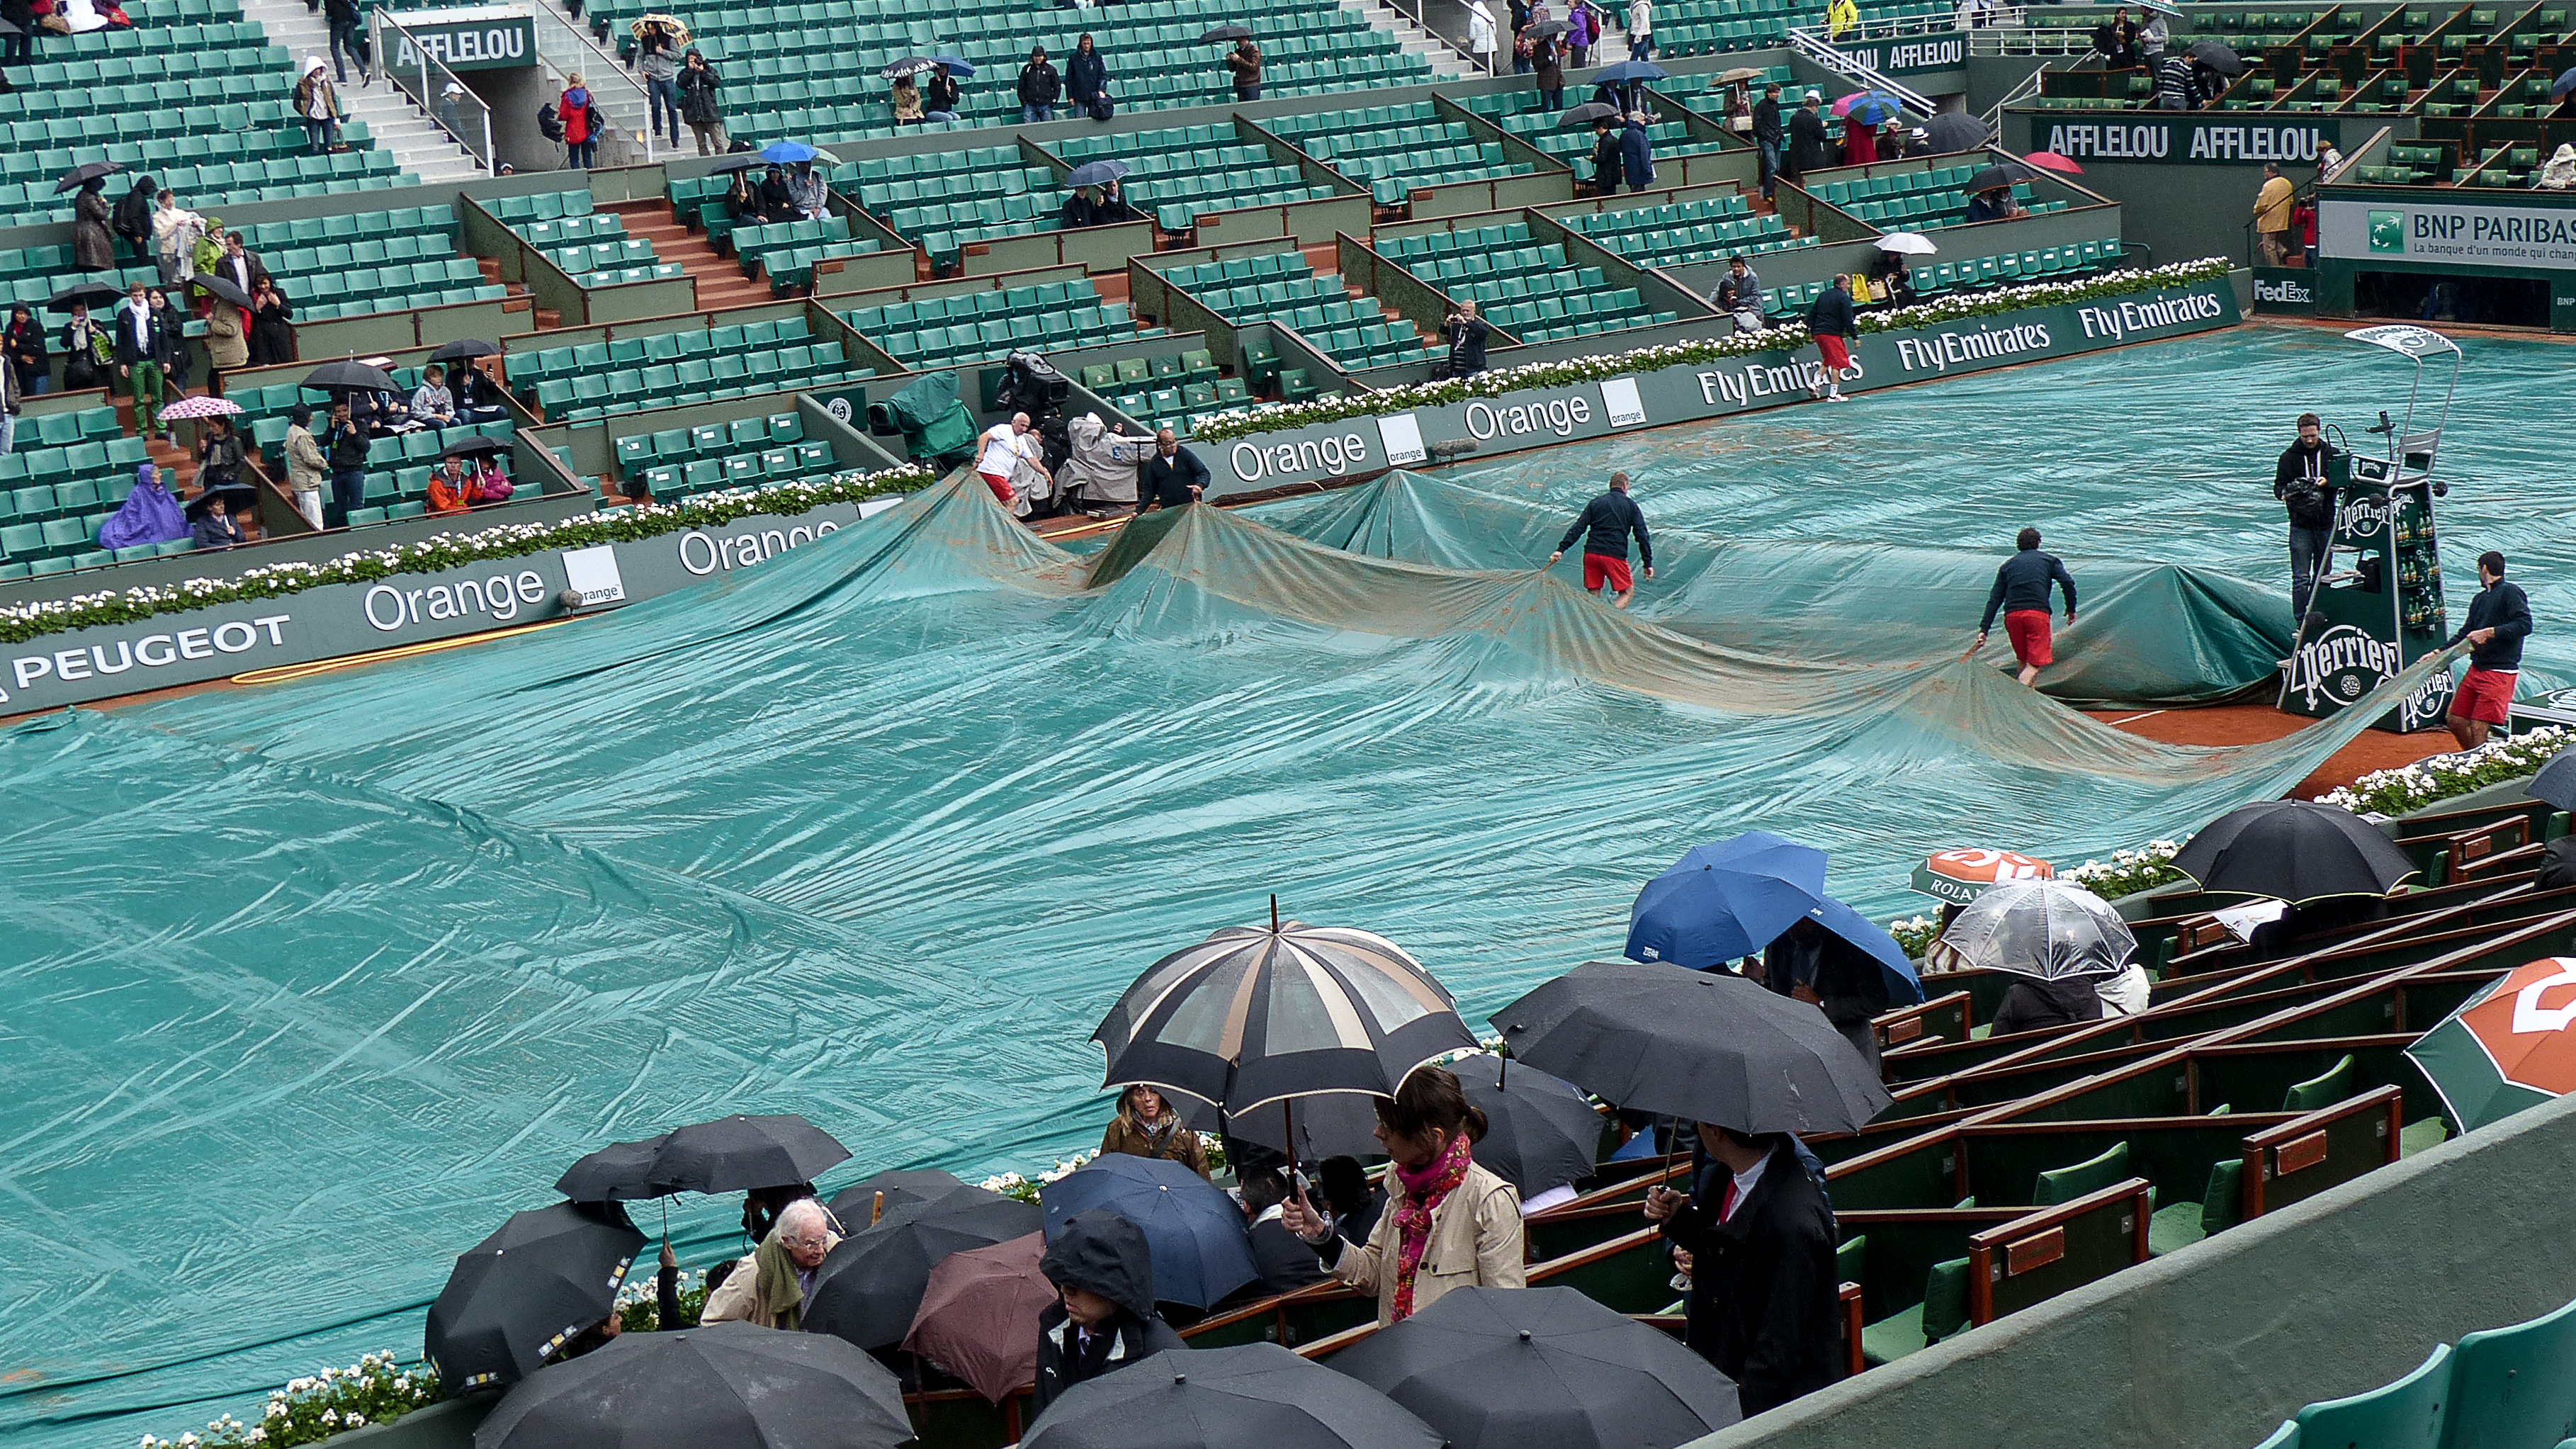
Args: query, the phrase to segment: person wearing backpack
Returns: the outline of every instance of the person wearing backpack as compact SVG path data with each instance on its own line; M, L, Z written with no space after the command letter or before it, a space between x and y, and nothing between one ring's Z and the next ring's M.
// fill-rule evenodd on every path
M368 62L369 58L362 36L363 17L355 0L324 0L323 11L328 29L328 48L335 70L337 84L344 86L348 83L349 68L352 62L357 65L361 86L371 84Z
M2329 554L2336 509L2335 490L2327 475L2328 462L2336 451L2324 441L2320 416L2311 412L2301 414L2296 421L2297 440L2278 457L2273 492L2287 510L2294 624L2306 616L2317 579Z

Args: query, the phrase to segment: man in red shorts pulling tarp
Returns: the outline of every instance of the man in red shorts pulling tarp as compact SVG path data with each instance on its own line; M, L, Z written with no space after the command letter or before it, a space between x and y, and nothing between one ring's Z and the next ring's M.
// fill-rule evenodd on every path
M1971 655L1987 642L1997 610L2003 611L2010 641L2019 664L2018 681L2025 687L2032 685L2039 670L2053 662L2053 642L2050 619L2050 592L2052 585L2064 588L2067 622L2071 626L2077 617L2077 592L2075 583L2058 557L2040 551L2041 535L2036 528L2023 528L2016 538L2017 553L1999 568Z
M2486 742L2491 726L2506 723L2517 680L2523 639L2533 630L2533 620L2527 596L2519 586L2505 579L2506 561L2499 551L2482 553L2476 563L2482 589L2470 602L2462 628L2447 643L2453 646L2465 640L2473 646L2468 670L2454 691L2446 724L2463 751L2475 749Z
M1614 472L1609 479L1610 490L1592 500L1562 539L1547 563L1554 566L1578 537L1585 536L1583 560L1584 588L1596 593L1607 583L1617 608L1628 609L1635 589L1627 559L1629 535L1633 532L1646 579L1654 578L1650 537L1640 509L1628 496L1629 480L1625 472Z

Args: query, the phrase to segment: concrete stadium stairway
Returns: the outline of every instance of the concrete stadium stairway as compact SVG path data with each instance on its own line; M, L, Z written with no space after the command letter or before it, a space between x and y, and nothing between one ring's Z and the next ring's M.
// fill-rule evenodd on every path
M1448 81L1481 75L1481 69L1462 56L1460 49L1421 26L1386 0L1340 0L1340 8L1361 14L1370 27L1393 37L1405 53L1422 56L1428 61L1435 81ZM1497 9L1498 25L1503 11ZM1460 33L1463 42L1464 32L1462 19Z
M391 152L403 169L430 183L466 181L483 174L479 162L449 138L408 95L377 74L372 85L360 83L355 73L341 90L342 102L353 119L364 121L375 145ZM329 62L328 27L318 10L308 10L303 0L241 0L244 16L259 23L271 42L286 49L299 72L307 57L318 56ZM281 78L280 88L292 87L294 76Z
M679 220L666 199L608 204L599 209L619 214L627 237L649 239L659 260L679 263L696 283L697 307L702 311L774 301L766 280L745 277L737 260L717 254L703 233L693 232Z

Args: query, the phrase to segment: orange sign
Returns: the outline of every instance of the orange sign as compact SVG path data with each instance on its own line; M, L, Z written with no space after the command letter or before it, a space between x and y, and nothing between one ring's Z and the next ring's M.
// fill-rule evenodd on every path
M2014 853L1989 849L1948 849L1931 855L1926 862L1928 871L1951 879L1984 885L2014 880L2053 878L2053 868L2048 862Z
M2544 958L2516 968L2482 1001L2460 1013L2459 1020L2476 1037L2506 1080L2555 1096L2576 1092L2576 957Z

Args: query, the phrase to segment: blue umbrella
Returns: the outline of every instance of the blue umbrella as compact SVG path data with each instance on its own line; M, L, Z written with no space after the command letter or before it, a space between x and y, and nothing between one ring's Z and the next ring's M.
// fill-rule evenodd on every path
M2571 93L2576 93L2576 68L2571 68L2559 76L2551 88L2550 97L2553 100L2563 99Z
M1809 915L1821 928L1872 957L1883 967L1890 1006L1918 1003L1925 999L1913 964L1890 935L1862 914L1833 897L1826 897Z
M1697 970L1756 953L1824 902L1825 853L1761 830L1695 849L1644 887L1632 908L1632 926L1625 954L1635 961L1667 961Z
M1046 1238L1052 1243L1077 1214L1103 1207L1139 1226L1146 1236L1153 1267L1154 1289L1157 1299L1204 1308L1259 1276L1242 1211L1229 1197L1186 1166L1173 1161L1115 1154L1100 1157L1040 1190Z
M1869 127L1877 127L1900 113L1902 103L1882 93L1872 92L1853 99L1840 111L1847 119Z
M1668 79L1668 73L1650 62L1635 60L1625 60L1599 69L1594 76L1595 83L1622 83L1638 81L1652 82Z
M801 142L789 141L773 142L758 153L761 160L774 164L787 164L811 161L821 154L814 148Z
M960 58L952 55L942 54L933 57L935 63L946 66L953 77L972 77L976 72L976 67Z
M1077 167L1067 176L1063 184L1069 189L1099 186L1128 174L1129 168L1125 163L1114 160L1103 160L1086 163Z

